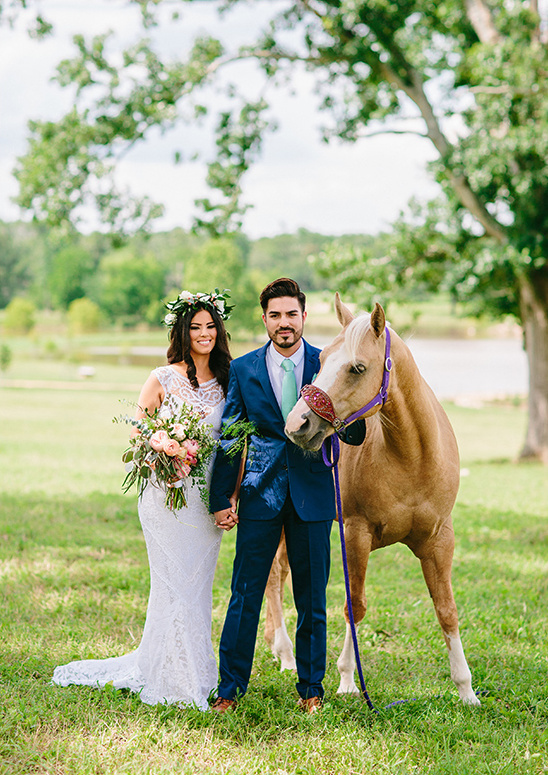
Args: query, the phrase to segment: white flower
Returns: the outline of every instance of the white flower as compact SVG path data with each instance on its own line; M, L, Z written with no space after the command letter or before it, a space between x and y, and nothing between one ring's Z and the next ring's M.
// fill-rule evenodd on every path
M222 314L224 312L225 306L225 301L221 299L217 300L216 299L215 305L220 313Z
M165 316L164 320L164 324L167 326L173 325L177 319L177 315L174 313L169 313Z
M186 290L185 290L180 293L178 298L181 300L188 300L193 298L193 294L190 292Z

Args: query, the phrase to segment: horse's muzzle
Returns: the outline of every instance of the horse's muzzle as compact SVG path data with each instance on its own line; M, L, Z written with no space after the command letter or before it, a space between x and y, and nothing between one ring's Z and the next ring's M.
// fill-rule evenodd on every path
M285 429L285 433L292 442L304 449L311 451L316 451L320 449L325 438L333 432L333 427L327 422L312 412L305 403L301 398L287 417Z

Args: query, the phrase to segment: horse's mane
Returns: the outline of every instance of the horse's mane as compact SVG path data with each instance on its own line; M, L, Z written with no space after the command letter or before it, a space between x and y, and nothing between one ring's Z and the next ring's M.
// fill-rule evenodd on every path
M363 312L353 319L347 328L345 338L345 344L352 363L355 364L358 359L357 355L360 342L370 326L370 313Z

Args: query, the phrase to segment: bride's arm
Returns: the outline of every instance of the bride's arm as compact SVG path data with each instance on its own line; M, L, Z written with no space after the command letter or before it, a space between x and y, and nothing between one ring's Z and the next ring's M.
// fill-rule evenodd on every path
M147 411L151 414L160 407L164 399L165 393L159 381L155 375L151 374L144 384L140 392L137 409L135 414L136 420L144 417ZM133 427L131 436L137 435L138 431Z

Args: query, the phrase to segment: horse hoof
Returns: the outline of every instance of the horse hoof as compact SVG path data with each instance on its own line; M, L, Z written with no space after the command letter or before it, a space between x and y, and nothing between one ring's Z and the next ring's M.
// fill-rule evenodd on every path
M337 691L337 694L342 694L359 695L360 693L357 687L354 682L348 684L341 682Z
M460 697L463 703L463 704L471 706L478 706L482 705L479 699L476 695L472 693L472 694Z
M280 668L280 672L287 670L296 672L296 662L293 656L291 659L285 658L281 659Z

